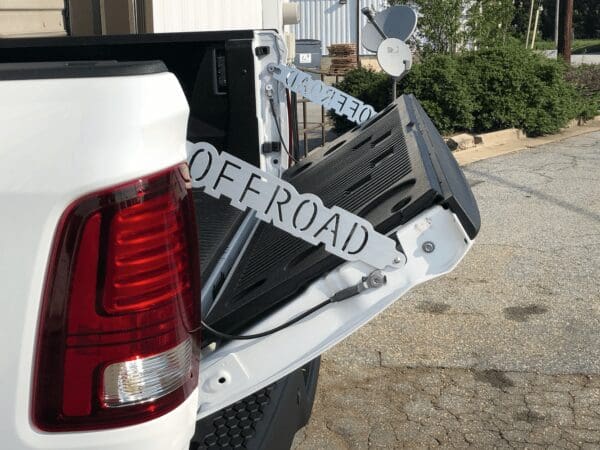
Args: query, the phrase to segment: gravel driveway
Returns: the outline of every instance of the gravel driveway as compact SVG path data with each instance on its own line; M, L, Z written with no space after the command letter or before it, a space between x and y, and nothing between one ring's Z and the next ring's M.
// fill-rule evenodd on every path
M591 133L557 143L475 163L464 168L481 208L483 227L477 243L458 269L449 275L416 289L363 329L324 355L318 392L311 423L296 436L295 449L333 449L449 447L600 448L600 133Z

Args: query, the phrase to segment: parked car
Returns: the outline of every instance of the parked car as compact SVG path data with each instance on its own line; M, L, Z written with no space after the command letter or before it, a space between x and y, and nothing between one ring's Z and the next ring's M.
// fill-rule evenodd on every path
M251 30L132 36L0 40L0 231L0 280L4 310L0 322L3 335L0 438L4 449L85 449L286 448L311 415L321 354L365 324L415 285L451 271L468 251L479 229L479 213L469 187L447 147L414 97L404 95L374 118L296 162L287 92L266 68L286 61L286 47L276 32ZM348 262L258 219L251 210L236 210L225 197L214 198L191 186L187 148L203 141L292 184L299 192L316 194L327 207L338 206L367 219L378 232L393 238L402 257L378 273L362 261Z

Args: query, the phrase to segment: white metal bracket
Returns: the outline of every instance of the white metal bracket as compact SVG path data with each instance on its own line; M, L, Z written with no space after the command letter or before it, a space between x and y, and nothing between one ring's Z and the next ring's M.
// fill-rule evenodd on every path
M313 359L354 332L397 300L414 286L451 271L473 245L457 217L447 209L437 206L426 211L395 231L404 244L408 260L403 267L387 268L381 272L387 280L376 289L366 289L352 296L352 300L335 302L279 332L250 341L231 341L220 347L215 346L204 349L200 365L200 390L197 419L201 419L275 382ZM347 262L312 283L294 299L245 331L248 334L260 333L279 325L309 309L368 276L372 269L359 262Z

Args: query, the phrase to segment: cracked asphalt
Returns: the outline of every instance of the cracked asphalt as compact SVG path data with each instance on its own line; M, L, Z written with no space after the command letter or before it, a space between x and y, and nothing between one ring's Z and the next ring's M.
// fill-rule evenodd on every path
M350 338L324 354L314 411L308 426L297 434L293 447L297 450L320 449L418 448L600 448L600 131L533 149L474 163L464 168L480 206L483 227L474 247L454 273L419 287Z

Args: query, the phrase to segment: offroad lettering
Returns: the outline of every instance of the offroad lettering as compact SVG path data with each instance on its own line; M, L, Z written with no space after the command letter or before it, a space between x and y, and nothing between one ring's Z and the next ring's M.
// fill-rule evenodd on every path
M258 194L262 193L251 186L253 180L257 179L260 180L260 176L256 174L251 174L251 175L247 182L245 187L239 200L241 203L244 199L244 198L248 192L252 192Z
M313 102L321 105L328 110L332 110L337 114L346 117L353 122L359 124L364 123L372 117L376 115L374 108L351 96L318 80L314 80L311 76L297 69L282 64L274 65L269 65L269 71L273 74L273 78L283 83L285 87L303 96Z
M229 181L234 182L235 180L226 174L225 173L225 172L228 167L234 167L238 169L241 169L241 167L229 161L225 161L217 178L214 184L213 189L217 189L217 188L219 184L222 179L225 179Z
M338 233L340 216L336 213L337 214L333 214L331 218L315 233L314 237L316 238L325 231L331 232L332 236L332 241L331 245L335 247L336 245Z
M193 187L203 189L206 194L216 198L223 196L229 198L231 205L241 210L252 209L258 218L314 245L324 244L326 251L349 261L362 261L374 267L382 269L389 265L394 265L404 261L403 255L397 251L395 241L376 232L369 222L337 206L330 208L325 207L320 198L312 194L300 194L292 185L249 164L225 152L220 153L211 145L207 143L188 144L188 153Z
M308 199L305 199L299 204L294 213L293 220L292 222L294 227L301 231L305 231L310 228L310 227L314 222L317 216L318 211L318 207L316 203ZM304 205L310 205L314 208L311 216L305 226L298 226L298 218L301 212Z

